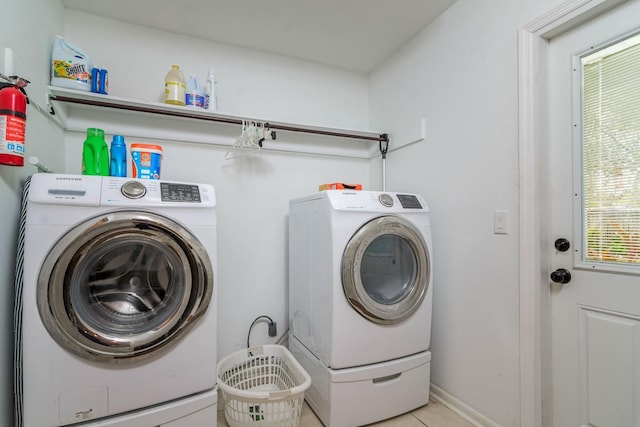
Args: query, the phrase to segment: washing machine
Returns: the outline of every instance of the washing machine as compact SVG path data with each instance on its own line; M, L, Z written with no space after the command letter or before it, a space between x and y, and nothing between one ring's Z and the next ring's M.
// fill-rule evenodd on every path
M334 427L363 425L398 415L428 403L430 376L430 345L432 306L431 231L428 207L421 195L389 192L328 190L307 197L291 200L289 208L289 311L290 349L312 377L312 385L306 396L308 403L326 426Z
M16 295L17 351L16 376L16 424L25 427L54 427L80 423L84 426L143 427L215 427L217 398L216 379L217 276L216 269L216 200L213 186L205 184L123 178L58 174L37 174L32 177L26 201L22 258L22 286Z

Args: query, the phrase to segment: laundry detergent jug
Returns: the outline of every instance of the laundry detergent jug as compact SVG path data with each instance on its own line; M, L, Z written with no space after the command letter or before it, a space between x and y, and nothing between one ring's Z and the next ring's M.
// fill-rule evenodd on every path
M82 161L82 175L92 175L109 176L109 167L110 163L108 146L104 138L104 132L102 129L94 128L88 128L86 138L83 144Z
M65 41L62 36L56 36L53 46L51 60L51 85L56 86L85 91L91 91L91 82L92 64L88 55L81 49Z

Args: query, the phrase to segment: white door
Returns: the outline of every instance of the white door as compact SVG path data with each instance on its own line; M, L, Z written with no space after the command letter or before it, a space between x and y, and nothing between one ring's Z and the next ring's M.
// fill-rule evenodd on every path
M583 212L613 214L623 209L594 204L591 184L584 184L582 163L584 154L581 135L585 129L582 118L582 57L596 51L623 35L640 31L640 0L631 0L570 31L552 39L549 45L548 66L548 185L550 214L549 237L552 247L557 239L563 238L569 240L570 248L566 250L566 242L558 241L558 249L551 247L550 272L559 283L569 279L562 269L572 275L566 284L551 282L550 319L551 414L553 426L640 427L640 257L633 261L620 261L606 249L596 254L593 248L603 248L592 241L611 231L604 226L595 231L593 224L585 225ZM640 233L631 229L625 231L622 219L614 217L618 229L612 233L617 240L619 253L633 258L630 250L640 248ZM622 160L619 175L637 174L636 183L640 184L640 170L624 170L626 163ZM627 220L639 220L640 210L626 209ZM599 175L596 184L610 183L614 178ZM640 108L635 116L636 126L640 128ZM639 137L630 146L640 146ZM608 137L620 138L610 130ZM584 199L590 197L585 210ZM640 74L640 66L632 74Z

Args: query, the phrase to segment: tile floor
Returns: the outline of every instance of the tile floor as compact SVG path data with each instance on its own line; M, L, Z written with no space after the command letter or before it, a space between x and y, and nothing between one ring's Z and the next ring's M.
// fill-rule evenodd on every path
M473 427L473 425L437 401L431 399L430 403L409 413L405 414L380 422L372 424L369 426L383 427ZM305 401L299 427L324 427ZM228 427L222 411L218 411L217 427Z

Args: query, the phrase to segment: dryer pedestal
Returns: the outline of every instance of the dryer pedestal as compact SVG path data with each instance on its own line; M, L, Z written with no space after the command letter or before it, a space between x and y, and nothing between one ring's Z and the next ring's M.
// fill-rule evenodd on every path
M326 427L350 427L368 424L396 416L410 411L428 403L429 399L431 353L427 351L390 361L363 366L336 370L328 368L290 333L289 335L289 349L312 378L311 387L305 393L306 401Z

